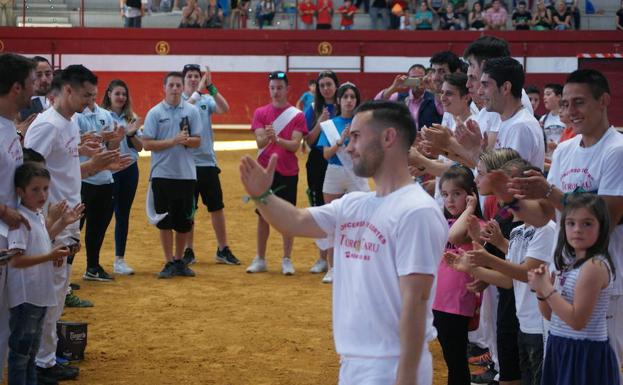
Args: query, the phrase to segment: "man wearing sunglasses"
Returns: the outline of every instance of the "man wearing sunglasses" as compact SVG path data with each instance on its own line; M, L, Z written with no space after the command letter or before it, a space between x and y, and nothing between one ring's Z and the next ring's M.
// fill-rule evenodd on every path
M228 247L223 197L219 176L221 171L217 165L214 149L214 136L212 128L211 116L215 113L220 114L229 112L229 106L226 100L213 83L209 67L207 67L202 77L200 66L196 64L186 64L182 72L184 84L184 90L182 94L182 99L194 105L200 114L202 128L200 147L191 150L196 167L197 181L195 188L195 210L198 210L199 195L209 211L218 246L215 257L216 262L231 265L241 264ZM193 249L194 225L186 242L183 259L188 264L195 264L195 255Z
M307 132L305 117L302 112L291 105L287 100L288 90L288 80L286 75L282 70L269 73L269 90L272 102L255 110L251 127L255 135L258 149L258 163L266 167L272 155L276 154L278 158L272 185L272 189L276 195L296 206L298 175L298 164L296 153L303 137ZM266 259L266 246L270 229L269 225L262 216L258 214L258 227L257 254L247 269L247 273L267 272ZM291 276L295 271L290 258L294 237L282 234L283 245L282 274Z

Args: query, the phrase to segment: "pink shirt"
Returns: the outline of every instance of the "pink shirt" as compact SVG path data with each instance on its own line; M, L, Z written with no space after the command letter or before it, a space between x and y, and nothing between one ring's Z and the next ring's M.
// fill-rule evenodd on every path
M258 157L258 161L262 166L266 167L271 155L275 152L278 156L276 171L283 176L293 176L298 174L298 161L295 153L287 150L281 146L275 143L269 143ZM251 128L252 131L265 128L265 126L272 124L275 119L285 110L292 106L289 104L282 108L277 108L269 104L258 108L254 112ZM304 135L308 133L303 113L299 112L285 127L278 136L286 140L290 140L294 131L299 131Z
M473 317L476 306L476 294L467 290L466 285L473 281L473 277L466 273L456 271L445 262L443 257L438 268L437 284L434 301L432 307L435 310L469 317ZM456 252L457 248L466 251L472 250L472 243L466 243L468 244L456 245L447 244L446 251ZM449 227L454 223L454 219L448 219Z
M492 8L488 9L485 15L485 19L487 20L489 24L495 24L497 25L506 23L508 15L507 11L503 8L501 6L498 12L497 12Z
M409 95L405 100L408 108L409 108L412 117L415 123L417 128L419 129L418 117L419 115L419 109L423 99L424 94L423 93L416 99L413 94L411 89L409 91ZM399 96L399 92L395 92L390 96L388 100L393 101L397 101ZM375 96L374 100L382 100L384 89Z

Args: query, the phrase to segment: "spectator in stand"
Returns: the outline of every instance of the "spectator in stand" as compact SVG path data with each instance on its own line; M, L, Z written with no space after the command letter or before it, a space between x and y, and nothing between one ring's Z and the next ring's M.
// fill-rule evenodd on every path
M428 7L433 13L435 15L439 17L445 12L446 7L446 0L427 0Z
M573 26L575 30L580 30L580 14L578 4L578 0L564 0L566 5L567 5L567 10L571 13L573 21Z
M334 10L333 8L333 4L332 0L318 0L317 5L317 22L316 29L327 29L327 30L332 28L332 18Z
M460 16L454 11L454 7L452 3L448 3L446 7L446 12L440 16L440 21L439 28L442 30L462 30L462 22Z
M206 8L205 17L205 28L222 28L224 20L224 13L221 7L217 4L216 0L209 0Z
M341 15L340 30L352 30L354 22L354 16L357 10L357 8L353 5L351 0L345 0L343 5L339 8L337 12ZM315 88L315 83L312 79L310 84L314 84Z
M556 9L554 13L553 11L552 18L552 24L554 30L562 31L571 29L571 14L568 10L566 5L563 0L559 0L556 4Z
M304 111L313 104L316 92L316 83L315 79L309 79L308 82L308 91L302 94L298 101L297 100L296 108L302 110L300 111Z
M0 26L14 26L16 19L14 15L15 0L0 0ZM2 14L4 14L4 25L2 22Z
M232 10L230 24L231 29L246 29L247 27L248 14L249 4L249 0L241 0L237 2L236 7Z
M551 12L546 6L543 0L537 0L536 6L532 20L531 24L532 26L532 30L542 31L546 30L550 30L552 26Z
M390 10L391 8L390 17L390 29L400 29L401 23L401 19L405 16L408 9L408 3L404 0L390 0Z
M314 29L314 16L316 12L316 5L311 2L311 0L305 0L299 4L299 13L302 23L303 29L309 30Z
M621 2L621 5L619 10L618 10L616 14L617 18L615 22L616 24L616 29L620 31L623 31L623 0Z
M402 30L412 30L415 28L414 27L411 21L412 17L412 15L407 11L409 10L403 10L400 15L400 24L399 29Z
M527 10L527 6L526 1L522 0L518 2L517 7L515 11L512 15L512 24L515 30L529 30L532 17L531 13Z
M390 23L389 19L389 15L388 0L373 0L371 6L369 14L371 19L371 27L373 30L382 29L388 29ZM382 19L382 25L379 29L378 23L378 19L380 16Z
M182 16L179 28L201 28L204 24L205 20L203 12L198 3L197 0L189 0L187 4L183 7L182 12Z
M141 22L144 15L144 4L142 0L120 0L120 6L121 16L124 21L124 27L129 28L141 28ZM0 5L4 1L0 0Z
M535 118L539 121L540 117L536 112L540 104L540 91L538 87L533 85L530 85L525 87L525 91L529 98L533 109Z
M468 11L468 5L466 0L449 0L448 3L453 5L454 11L455 14L459 14L464 21L467 21Z
M369 13L370 4L370 0L357 0L355 4L355 6L359 9L363 2L365 13Z
M429 9L425 0L422 0L418 9L415 14L415 20L414 22L416 30L432 30L433 17L433 13Z
M259 29L263 29L264 25L271 26L275 15L276 9L275 4L273 0L261 0L258 6L258 10L259 10L257 18Z
M486 25L485 29L490 30L506 30L506 25L508 17L508 14L506 10L501 4L501 0L493 0L490 8L486 11L485 16L485 21Z
M482 6L479 2L475 2L472 7L472 9L468 16L468 24L470 30L477 30L481 31L485 29L486 24L485 23L485 14L483 10L482 11Z

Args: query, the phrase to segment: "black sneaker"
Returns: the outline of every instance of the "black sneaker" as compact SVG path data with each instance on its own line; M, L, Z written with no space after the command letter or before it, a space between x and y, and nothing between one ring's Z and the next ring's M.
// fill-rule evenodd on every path
M224 250L219 250L217 249L215 258L217 263L219 263L231 265L240 265L240 261L235 257L231 251L228 246L227 246L222 249Z
M88 268L83 276L83 280L92 281L109 282L115 279L105 271L100 265L95 268Z
M79 284L75 283L70 283L70 285L69 285L71 289L72 290L77 291L75 290L80 290L81 286Z
M175 266L173 262L167 262L162 270L158 275L158 278L165 279L171 278L175 276L176 274L176 270Z
M489 384L496 383L495 378L496 374L497 376L497 371L491 367L489 367L484 371L478 374L472 374L471 377L471 382L477 384Z
M467 352L467 356L468 358L473 357L480 356L488 352L490 350L486 348L482 348L477 345L470 342L469 344L468 342Z
M182 258L182 259L186 265L191 265L196 263L196 258L193 249L189 248L187 248L184 250L184 254Z
M55 380L57 381L72 380L76 379L79 373L79 368L77 367L66 365L68 366L64 366L57 364L49 368L45 368L37 367L37 371L38 379L41 378L45 381L46 380Z
M196 275L195 274L188 266L184 261L180 259L181 260L176 260L173 262L175 269L175 275L180 276L189 277L193 277Z

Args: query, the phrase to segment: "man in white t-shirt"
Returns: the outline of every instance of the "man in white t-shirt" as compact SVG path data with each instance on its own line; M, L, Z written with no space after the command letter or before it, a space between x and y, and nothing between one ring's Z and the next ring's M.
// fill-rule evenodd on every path
M55 105L37 116L26 133L24 146L38 152L46 159L46 166L52 177L49 192L48 205L65 200L72 208L80 203L81 179L95 174L108 166L108 162L114 157L118 157L118 151L99 151L99 144L96 151L86 155L92 156L90 160L80 164L79 152L89 150L81 148L79 128L73 114L83 111L96 93L97 77L88 69L80 65L71 65L55 76L52 87L60 94L55 100ZM56 324L63 311L71 270L72 255L62 266L54 268L54 286L57 302L56 306L48 308L44 321L40 347L36 359L40 383L52 382L56 380L75 378L78 373L77 367L60 366L56 362L57 339ZM73 223L55 238L54 245L72 246L80 241L79 223Z
M595 193L602 197L607 204L611 223L611 232L609 250L615 265L616 276L612 298L608 315L608 324L609 340L622 366L623 364L623 186L621 175L623 167L623 136L609 123L607 112L611 99L611 94L607 79L600 72L593 70L577 70L569 75L564 86L560 111L568 115L573 129L577 136L560 144L553 153L552 162L547 179L540 175L529 173L524 177L513 179L509 185L512 192L527 199L546 198L559 211L563 210L566 195L578 190ZM529 214L536 216L543 215L539 210Z
M523 68L519 62L509 57L488 59L483 66L479 94L485 105L487 111L499 113L501 120L500 129L496 139L495 148L511 148L517 151L523 158L531 164L543 170L544 164L545 148L542 129L532 113L521 104L522 91L525 78Z
M299 209L275 196L270 187L278 156L272 155L266 169L248 156L243 159L240 168L242 182L263 217L283 234L327 239L334 248L333 326L336 349L341 356L339 384L417 384L430 385L432 381L432 360L426 344L434 337L431 308L432 288L438 263L447 241L448 226L436 202L412 181L407 165L407 151L414 139L415 129L408 108L402 104L383 101L366 102L358 108L350 129L350 140L347 150L352 157L354 173L362 177L373 177L377 192L354 192L321 207Z
M0 105L0 180L4 181L0 185L0 250L6 250L8 245L7 240L8 231L19 228L22 223L28 226L28 221L16 210L17 202L13 181L15 170L22 162L23 156L20 141L13 121L19 110L28 106L33 92L35 63L22 56L8 53L0 55ZM0 382L1 382L7 354L9 331L9 313L7 291L7 265L0 263Z

